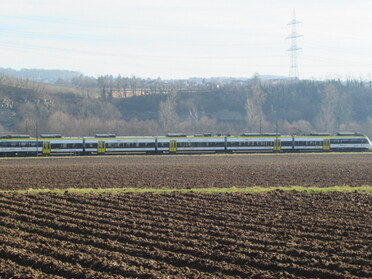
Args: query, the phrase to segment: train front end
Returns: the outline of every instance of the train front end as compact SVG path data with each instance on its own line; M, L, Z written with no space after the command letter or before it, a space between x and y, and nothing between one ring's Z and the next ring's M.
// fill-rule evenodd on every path
M367 135L366 139L367 137L368 144L367 145L368 151L371 151L372 153L372 144L370 139Z

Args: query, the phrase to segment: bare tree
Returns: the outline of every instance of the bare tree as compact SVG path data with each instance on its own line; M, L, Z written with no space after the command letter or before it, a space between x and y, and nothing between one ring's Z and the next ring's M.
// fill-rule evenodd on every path
M71 131L74 130L76 119L74 118L70 115L66 113L59 111L58 111L54 113L48 118L48 132L53 133L59 133L68 136L73 136L73 134L71 134Z
M184 105L188 112L188 117L190 120L188 121L194 132L196 132L196 131L198 124L198 123L202 116L202 114L200 110L200 106L198 102L197 101L197 97L196 99L195 96L186 101L184 104Z
M164 132L171 132L175 129L178 122L178 116L176 112L176 95L174 94L169 94L166 100L161 102L160 104L159 111L159 118L161 125L162 128Z
M282 128L282 132L290 134L296 134L298 135L311 133L313 130L313 128L310 122L303 120L301 120L295 121L291 123L285 120L283 123Z
M324 90L320 92L322 101L321 100L321 105L319 114L316 121L317 126L321 131L330 132L334 132L336 128L336 113L338 98L339 93L336 86L333 84L326 85Z
M5 130L5 128L1 123L0 125L0 134L4 134L8 132L6 128Z
M100 76L97 80L98 85L101 91L101 97L103 100L112 99L113 95L113 87L112 76Z
M265 99L265 95L258 83L256 84L254 85L253 85L247 97L245 108L246 108L246 120L249 132L256 132L260 130L261 123L265 120L265 118L263 110L263 106Z

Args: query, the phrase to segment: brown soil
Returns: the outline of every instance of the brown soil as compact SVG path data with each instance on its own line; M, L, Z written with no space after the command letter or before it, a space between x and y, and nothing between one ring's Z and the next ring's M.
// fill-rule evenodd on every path
M57 195L53 194L23 195L12 193L0 194L0 278L238 278L371 278L372 203L371 195L356 193L336 193L316 194L276 191L266 194L225 194L213 195L193 193L183 194L163 194L77 195L73 194Z
M279 186L297 185L302 186L339 186L346 185L351 186L372 185L372 154L327 154L287 155L242 155L200 156L132 156L110 157L82 157L11 159L0 159L0 190L39 188L105 188L109 187L158 188L197 188L220 187Z

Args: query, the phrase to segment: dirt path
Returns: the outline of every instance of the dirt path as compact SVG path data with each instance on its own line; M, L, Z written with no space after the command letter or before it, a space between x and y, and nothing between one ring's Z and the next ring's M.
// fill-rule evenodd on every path
M372 153L368 154L326 154L286 155L256 155L168 156L133 156L111 157L84 157L24 159L0 159L0 190L10 189L69 188L110 188L114 187L147 188L189 188L269 186L287 186L291 185L306 186L338 186L347 185L351 186L372 185Z

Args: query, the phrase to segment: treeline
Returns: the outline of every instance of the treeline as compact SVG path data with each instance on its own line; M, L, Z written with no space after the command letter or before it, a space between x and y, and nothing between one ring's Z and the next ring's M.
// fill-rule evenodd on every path
M9 68L0 68L0 75L5 76L11 77L15 78L26 79L42 82L54 83L60 80L65 80L70 81L74 78L82 74L75 71L61 70L55 69L57 70L37 69L24 69L16 70Z
M180 81L170 81L106 76L97 78L80 76L68 81L59 81L59 91L51 93L48 88L34 83L28 88L23 81L22 86L0 80L0 134L9 133L34 134L49 133L58 133L68 136L76 136L93 135L97 133L115 133L119 135L160 135L169 132L181 132L190 134L203 133L220 133L239 134L245 132L275 132L277 128L281 134L299 134L317 131L333 133L338 131L359 132L372 136L372 84L353 80L343 82L338 80L316 81L262 80L257 76L247 80L200 79Z

